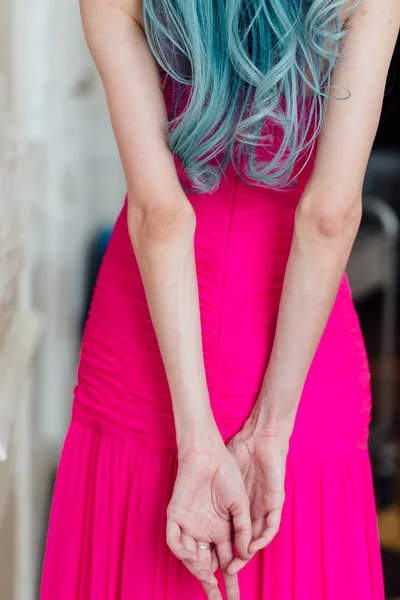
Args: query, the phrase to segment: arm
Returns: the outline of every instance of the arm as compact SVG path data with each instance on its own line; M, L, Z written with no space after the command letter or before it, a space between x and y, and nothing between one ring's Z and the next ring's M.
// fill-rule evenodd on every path
M105 0L81 0L81 13L87 42L104 86L111 120L125 175L128 192L128 225L131 240L142 278L148 304L166 371L173 403L179 449L183 452L187 446L194 447L206 431L212 433L215 426L209 402L202 351L198 293L194 256L195 214L180 185L171 153L168 148L165 135L167 116L158 71L141 26L140 4L139 0L118 0L112 3Z
M265 397L263 422L274 428L274 423L285 424L291 430L305 380L314 355L333 306L336 296L360 222L362 207L362 187L368 160L380 117L386 79L400 24L400 0L363 0L350 19L349 30L342 49L344 61L334 75L332 84L351 90L351 97L344 101L330 100L319 140L315 167L296 212L294 236L286 271L274 343L264 382Z
M334 303L360 222L362 210L362 186L367 164L379 121L386 79L400 24L400 0L364 0L350 18L348 32L342 47L343 62L334 74L332 85L343 86L351 91L351 97L344 101L330 99L319 139L315 167L297 208L293 238L284 280L273 347L260 392L251 415L241 431L230 443L229 448L241 466L250 498L253 529L253 540L249 552L254 552L268 545L279 529L284 499L284 481L288 446L305 380ZM235 558L228 572L237 572L246 562Z
M235 544L240 555L246 556L251 533L247 496L239 469L222 441L211 410L203 358L198 291L194 251L195 213L180 185L172 155L168 148L165 133L167 118L159 73L142 28L140 0L80 0L82 19L87 42L104 86L112 124L128 187L128 225L130 237L142 278L151 317L165 368L172 399L178 445L179 467L173 495L168 510L167 542L171 549L203 583L211 598L220 598L212 568L210 552L203 552L200 559L193 544L194 540L215 543L220 565L228 564L232 555L231 532L231 516L236 530ZM234 597L237 589L237 578L226 576L228 597ZM218 514L211 499L217 499Z

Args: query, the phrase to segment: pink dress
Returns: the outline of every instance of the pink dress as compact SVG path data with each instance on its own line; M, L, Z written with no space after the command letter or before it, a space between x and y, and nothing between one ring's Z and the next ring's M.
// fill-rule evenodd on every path
M165 541L166 509L173 488L177 459L171 397L127 227L127 202L125 198L98 276L83 339L69 428L65 439L54 490L39 600L204 600L203 587L170 552ZM280 530L275 539L238 574L242 600L384 600L383 581L375 502L367 443L371 410L370 373L363 339L347 279L344 275L330 316L307 377L290 442L285 484L286 496ZM255 401L273 343L282 284L293 232L295 210L313 167L313 158L298 176L298 186L287 192L268 190L242 182L230 165L217 191L207 195L187 194L197 216L195 244L204 356L212 408L225 441L240 429Z

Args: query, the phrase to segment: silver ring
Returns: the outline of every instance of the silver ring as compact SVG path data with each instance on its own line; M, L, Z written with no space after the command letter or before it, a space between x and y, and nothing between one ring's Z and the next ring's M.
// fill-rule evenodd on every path
M198 549L201 549L210 550L210 544L206 543L198 543L197 546Z

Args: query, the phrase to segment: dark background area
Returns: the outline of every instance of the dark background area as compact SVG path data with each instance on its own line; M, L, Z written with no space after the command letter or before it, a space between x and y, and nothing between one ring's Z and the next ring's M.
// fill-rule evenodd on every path
M385 147L389 147L400 149L400 38L398 38L397 44L388 77L382 115L375 143L375 148Z
M367 192L383 198L395 210L400 220L400 39L398 39L388 78L380 123L376 137L369 167L370 175ZM374 478L378 508L385 582L385 588L387 599L400 600L400 539L392 545L393 527L400 533L400 462L398 453L393 460L395 466L391 472L390 466L382 478L382 470L377 462L373 460L374 470ZM383 402L381 382L384 376L380 351L380 342L382 322L383 294L379 290L366 299L355 303L363 332L370 364L373 399L373 414L372 423L377 420L380 403ZM393 424L389 442L396 445L400 443L400 294L398 292L396 304L396 350L390 375L394 389L394 399ZM400 246L397 250L398 263L397 288L400 292Z

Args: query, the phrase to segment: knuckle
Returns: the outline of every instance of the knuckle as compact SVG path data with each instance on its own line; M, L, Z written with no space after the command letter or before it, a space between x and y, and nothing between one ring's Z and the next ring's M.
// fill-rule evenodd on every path
M176 548L174 540L169 536L168 535L166 540L168 548L175 554L176 554Z
M200 581L201 581L205 584L209 585L209 586L213 585L213 579L211 574L204 569L201 569L198 573L198 575L197 575Z
M242 536L248 533L249 529L252 529L247 524L241 523L235 527L235 532L236 536Z

